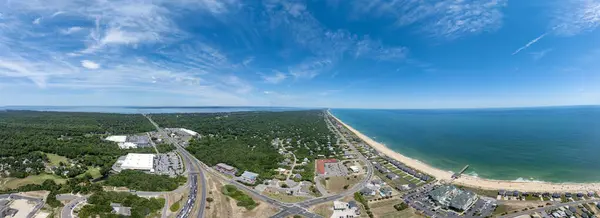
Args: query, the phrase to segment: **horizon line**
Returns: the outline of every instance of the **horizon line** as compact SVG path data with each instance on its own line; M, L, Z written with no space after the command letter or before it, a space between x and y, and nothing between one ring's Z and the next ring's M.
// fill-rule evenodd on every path
M299 106L136 106L130 105L126 106L124 105L120 106L114 105L110 106L78 105L10 105L0 106L0 109L9 109L13 107L48 107L52 108L71 107L85 107L89 108L93 107L104 108L151 108L291 108L314 109L355 109L378 110L458 110L489 109L525 109L542 108L575 107L596 107L600 106L600 104L585 104L581 105L553 105L531 106L509 106L487 107L451 107L429 108L371 108L349 107L321 107Z

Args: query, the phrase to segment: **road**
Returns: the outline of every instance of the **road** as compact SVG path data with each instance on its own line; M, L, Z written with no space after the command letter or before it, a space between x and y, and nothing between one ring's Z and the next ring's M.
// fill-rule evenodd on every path
M290 178L293 173L293 171L296 165L296 161L297 161L296 157L294 153L290 151L289 153L293 156L294 160L291 168L287 176L286 180L289 180Z
M279 218L284 217L289 215L298 214L308 217L320 217L319 215L308 213L306 209L308 207L326 202L333 201L346 196L351 195L363 188L372 178L373 174L373 167L366 157L365 157L355 148L353 144L349 142L345 136L331 123L329 119L329 115L326 115L325 118L328 126L332 128L329 129L332 130L349 146L349 148L357 154L360 160L364 162L367 166L367 172L365 178L358 184L349 189L344 192L334 195L328 196L324 196L319 198L315 198L307 200L291 205L287 205L282 206L283 210L271 217L275 218Z
M563 206L574 206L585 203L590 203L597 202L600 200L596 199L592 199L588 200L579 201L571 202L561 203L545 206L547 207L538 208L525 211L521 211L516 213L509 214L504 216L500 216L500 218L511 218L516 217L522 215L531 214L535 212L540 212L540 213L544 211L554 209Z
M190 196L180 213L177 217L182 217L186 218L190 216L190 212L195 205L197 205L197 217L199 218L203 217L204 212L206 205L206 180L201 166L201 162L192 155L176 141L172 138L152 120L150 116L143 114L155 127L158 133L171 142L171 144L175 145L177 151L182 158L188 171L189 175L188 182L190 185ZM195 194L197 191L197 177L199 177L200 183L202 190L201 194L200 203L198 204L195 203L196 198Z
M72 212L76 205L85 201L87 201L87 196L81 196L83 197L79 197L71 201L64 206L61 211L61 218L73 218L72 213Z

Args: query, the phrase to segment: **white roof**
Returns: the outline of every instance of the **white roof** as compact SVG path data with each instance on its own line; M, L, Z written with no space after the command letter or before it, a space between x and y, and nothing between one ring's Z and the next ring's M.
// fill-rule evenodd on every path
M116 142L126 142L127 136L119 135L115 135L113 136L108 136L105 140Z
M119 148L124 149L135 148L138 146L134 143L130 142L120 142L122 143L118 143Z
M198 133L194 131L188 129L182 128L179 129L184 132L193 136L199 135L198 134Z
M143 170L148 170L152 171L153 169L154 157L156 156L153 154L128 153L126 157L121 166L122 169Z
M350 166L350 169L357 172L358 170L359 172L359 167L355 166Z
M334 210L342 210L347 208L347 204L346 202L338 201L334 201Z

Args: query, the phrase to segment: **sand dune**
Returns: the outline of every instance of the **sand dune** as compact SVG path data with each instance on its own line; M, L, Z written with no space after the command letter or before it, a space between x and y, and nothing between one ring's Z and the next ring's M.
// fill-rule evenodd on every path
M475 188L491 190L498 190L502 189L507 190L516 190L526 192L581 192L586 193L589 191L600 191L600 183L560 183L538 182L526 182L499 180L493 180L480 178L467 175L463 175L458 179L454 180L453 184L461 185ZM414 159L405 156L390 149L384 145L375 141L346 124L339 119L328 112L331 116L348 129L355 134L366 143L378 151L401 162L402 162L408 166L431 175L440 180L450 181L451 179L452 173L433 167Z

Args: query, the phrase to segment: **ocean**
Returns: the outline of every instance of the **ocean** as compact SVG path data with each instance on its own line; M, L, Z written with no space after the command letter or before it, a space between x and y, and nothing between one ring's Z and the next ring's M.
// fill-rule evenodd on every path
M582 106L577 107L512 108L502 109L462 109L440 110L384 110L362 109L332 109L331 113L355 129L394 150L407 156L444 170L456 172L466 165L470 165L467 174L483 178L503 180L560 182L600 182L600 106Z
M43 111L68 112L86 112L109 113L132 114L139 114L144 113L148 114L167 113L206 113L229 112L256 111L292 111L301 110L318 109L316 108L306 108L284 107L209 107L154 107L132 106L8 106L4 107L0 107L0 111L5 110L20 110Z

